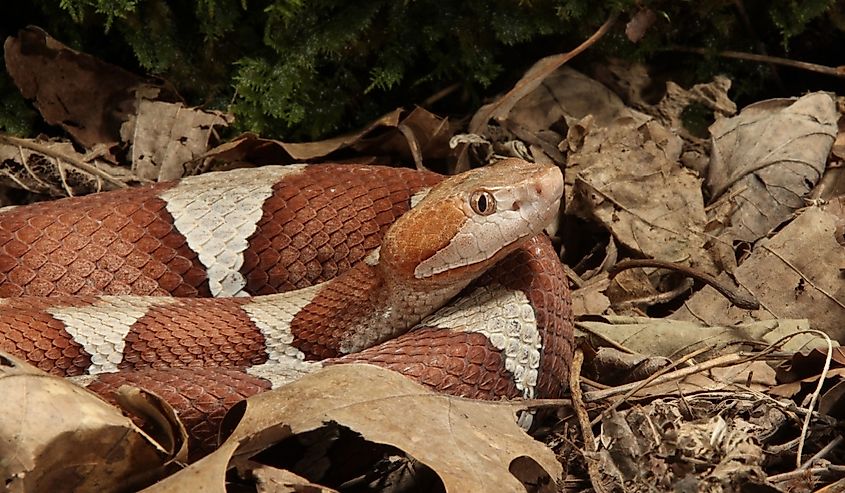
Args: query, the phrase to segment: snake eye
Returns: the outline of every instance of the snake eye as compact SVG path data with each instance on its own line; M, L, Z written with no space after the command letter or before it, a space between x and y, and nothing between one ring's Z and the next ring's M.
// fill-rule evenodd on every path
M484 216L493 214L496 210L496 202L492 194L484 190L473 192L470 200L470 204L474 212L480 215L484 215Z

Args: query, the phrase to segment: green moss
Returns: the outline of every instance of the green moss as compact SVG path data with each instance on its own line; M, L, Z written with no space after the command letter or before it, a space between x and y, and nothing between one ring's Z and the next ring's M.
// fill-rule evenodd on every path
M568 50L584 40L605 20L611 8L622 12L618 27L585 56L613 55L647 61L673 45L757 52L761 44L774 54L798 37L813 36L810 27L820 22L839 27L842 10L832 10L836 0L743 0L749 24L737 12L738 3L719 0L615 0L608 2L582 0L270 0L36 0L27 9L35 12L6 23L39 24L64 42L134 71L153 73L170 80L191 103L232 110L237 115L239 128L285 139L315 139L355 127L400 105L411 106L451 83L461 83L463 99L449 107L458 112L468 111L495 88L506 88L534 59ZM675 54L674 65L688 69L684 77L694 82L722 71L734 76L739 93L751 93L766 86L771 75L769 67L717 58ZM657 12L657 22L637 46L626 40L621 27L643 5Z

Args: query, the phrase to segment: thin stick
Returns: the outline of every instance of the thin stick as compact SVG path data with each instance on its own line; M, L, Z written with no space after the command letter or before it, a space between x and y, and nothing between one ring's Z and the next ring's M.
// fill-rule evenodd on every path
M585 454L585 460L588 472L593 488L600 493L607 491L602 480L603 477L599 468L599 464L595 457L596 448L595 441L595 437L592 431L592 425L587 411L584 402L579 379L584 358L583 352L580 348L575 351L570 367L569 382L572 401L572 406L579 423L584 444Z
M845 66L833 67L772 56L741 52L731 50L716 52L703 48L676 46L672 46L663 51L674 51L699 54L702 55L710 55L714 54L721 57L759 62L785 66L832 76L836 77L845 78Z
M733 365L743 361L750 356L743 352L731 354L723 355L701 363L668 373L658 377L651 381L646 387L654 386L668 382L681 379L687 376L714 368ZM593 402L605 399L626 393L632 389L639 386L643 383L639 381L603 390L586 392L584 395L585 402Z
M840 473L845 472L845 466L831 464L824 467L813 468L804 470L795 470L785 473L770 476L766 478L768 482L774 483L786 481L797 478L802 476L817 475L833 472L838 472Z
M621 271L633 268L645 267L667 269L682 273L686 276L694 278L711 286L724 296L734 305L740 308L751 310L757 310L760 306L759 301L735 290L731 287L723 283L714 277L706 273L681 264L655 259L629 259L618 263L609 269L610 280Z
M600 421L601 417L614 410L637 392L646 387L652 382L656 380L661 376L692 358L712 349L711 347L703 347L686 355L671 365L664 368L645 379L637 382L635 386L625 393L622 398L615 402L609 407L603 411L601 416L597 416L593 423L596 424Z
M800 469L802 465L801 458L809 427L812 416L812 412L818 399L831 365L833 348L831 339L823 331L811 330L807 332L814 332L824 337L828 345L828 349L824 366L816 387L812 395L811 400L808 406L808 412L802 425L801 438L798 444L798 449L796 455L796 466Z
M127 184L118 180L106 172L90 164L73 157L69 155L33 141L18 138L7 135L0 135L0 142L4 142L8 144L24 148L58 159L65 161L82 170L92 174L119 188L128 188ZM145 181L138 178L135 178L139 181Z
M802 465L797 469L802 470L809 469L815 461L825 457L827 455L845 439L842 435L839 435L808 460Z

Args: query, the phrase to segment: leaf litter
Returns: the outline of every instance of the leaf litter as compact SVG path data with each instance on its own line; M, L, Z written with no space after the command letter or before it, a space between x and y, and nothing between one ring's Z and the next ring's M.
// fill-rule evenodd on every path
M245 400L225 419L220 449L193 464L186 464L184 429L167 405L153 395L126 387L116 399L143 427L84 391L7 358L2 366L7 418L0 434L4 477L15 492L61 480L81 491L123 491L147 485L149 491L576 491L796 491L845 485L845 451L838 428L845 409L845 359L837 345L845 336L845 176L845 97L819 92L793 98L758 102L739 111L727 95L732 81L720 76L687 89L669 80L657 93L648 68L611 59L586 74L562 65L600 36L601 32L576 50L539 61L511 90L480 108L465 127L423 109L396 109L356 132L318 142L288 143L246 134L221 142L217 134L233 122L229 114L186 106L165 82L132 74L66 47L36 27L5 40L6 70L48 123L62 127L69 139L22 139L0 134L0 175L6 185L41 195L76 195L222 169L301 161L403 164L445 172L461 171L493 157L516 156L565 167L565 208L554 234L574 287L573 298L579 331L579 394L572 399L481 403L437 394L386 370L356 365L331 367L280 389ZM736 291L760 303L756 310L735 307L722 293ZM514 415L528 408L536 414L530 436L517 427ZM644 9L626 33L633 40L649 27L650 11ZM615 273L614 267L630 259L660 262ZM704 110L712 125L689 119L690 109ZM58 70L68 82L60 87L47 79ZM710 275L721 291L689 274ZM87 420L67 419L70 407Z

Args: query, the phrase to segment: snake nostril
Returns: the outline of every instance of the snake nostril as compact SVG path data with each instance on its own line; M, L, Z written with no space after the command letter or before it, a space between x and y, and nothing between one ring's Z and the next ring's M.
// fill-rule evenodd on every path
M535 185L535 191L541 196L542 196L544 191L543 187L539 185Z
M520 209L521 205L521 201L517 200L515 200L512 205L511 210L516 211Z

